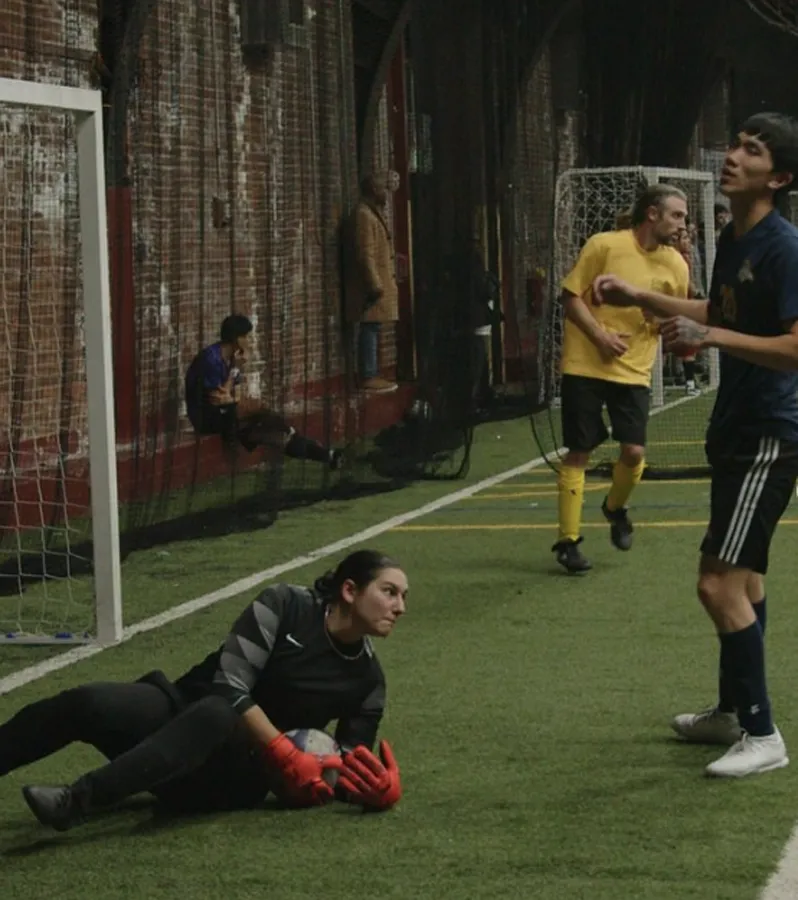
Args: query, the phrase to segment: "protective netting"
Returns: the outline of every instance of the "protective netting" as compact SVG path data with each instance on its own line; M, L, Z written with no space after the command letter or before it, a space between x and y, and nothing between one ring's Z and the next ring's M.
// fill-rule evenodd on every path
M469 468L473 424L493 416L531 415L538 444L551 460L560 446L557 371L561 323L557 299L563 274L591 233L609 227L643 182L673 179L688 192L696 226L694 282L705 290L715 238L706 179L717 176L735 98L760 96L757 67L727 71L751 14L742 0L644 5L634 1L436 0L411 7L403 0L308 0L286 3L187 4L170 0L68 0L25 0L2 12L0 75L100 89L104 110L120 514L124 550L270 524L284 508L326 497L395 489L416 478L457 478ZM31 613L48 630L63 628L64 612L40 614L37 579L91 560L79 317L75 315L74 199L67 125L45 117L26 126L2 108L3 148L3 329L10 362L1 388L12 397L2 408L6 526L0 547L14 607ZM248 452L213 435L197 435L185 412L185 370L231 311L248 315L254 327L240 394L278 415L310 441L345 452L341 469L265 449ZM399 384L394 393L365 392L357 355L360 329L345 310L347 226L362 176L372 171L397 173L383 216L391 240L399 310L381 329L376 347L379 378ZM681 364L665 355L656 369L649 469L675 475L703 465L702 435L716 377L711 355L699 360L699 395L686 395ZM12 489L31 473L38 543L32 555L19 516L25 499ZM599 469L614 449L609 443L594 460ZM70 614L70 629L85 628L85 616ZM59 490L40 488L49 477Z
M468 468L473 416L472 394L463 373L470 349L451 268L456 242L433 219L443 170L432 169L433 147L442 160L453 150L428 128L435 106L413 121L411 112L425 88L408 90L402 61L386 74L392 17L373 22L347 0L274 5L280 10L249 8L246 31L239 4L187 6L172 0L70 0L56 5L41 29L33 1L0 14L12 23L0 75L101 89L104 111L120 517L123 551L270 524L284 508L317 499L396 489L416 478L458 478ZM85 386L78 310L74 240L74 140L61 119L36 122L2 108L3 148L3 328L9 368L0 387L3 399L2 589L11 597L0 626L53 633L91 628L91 587L72 576L91 567ZM306 443L343 452L339 468L313 458L288 458L274 447L248 452L213 435L197 435L186 415L183 378L195 354L218 339L221 321L232 312L247 314L255 328L239 395L282 418ZM389 195L384 217L391 240L399 299L398 320L384 323L378 342L379 377L399 387L389 394L366 391L357 364L357 325L344 315L345 222L358 199L361 174L396 170L400 189ZM353 83L378 86L376 114L368 94L354 102ZM270 19L261 31L252 14Z
M798 4L793 0L745 0L750 9L768 23L792 35L798 36Z
M188 7L173 0L160 0L142 21L134 66L112 71L111 116L124 106L127 126L108 146L110 169L120 176L111 188L114 208L112 241L117 322L126 321L135 337L135 354L119 377L118 419L126 445L119 469L121 496L132 501L125 508L124 528L148 542L152 523L171 521L170 531L184 538L209 531L209 514L218 529L230 527L220 507L258 514L261 523L286 506L340 493L394 487L406 477L457 474L470 438L461 420L444 452L425 453L422 438L431 426L409 416L416 388L402 387L394 394L370 398L358 389L353 364L354 333L341 318L341 218L357 199L358 177L353 124L340 106L351 85L350 8L345 2L308 4L289 40L258 57L242 52L241 22L232 7ZM284 417L302 435L347 452L341 474L311 461L225 451L217 439L195 436L181 406L183 375L195 352L216 339L220 322L231 311L245 312L254 324L254 342L242 389L248 397ZM393 168L397 155L384 109L375 122L376 168ZM397 365L397 326L387 322L380 334L380 373L392 379ZM406 186L388 202L407 202ZM123 40L114 55L121 61L127 48ZM141 8L128 13L129 28ZM385 219L393 232L390 206Z
M0 100L0 300L0 337L4 362L0 370L0 633L9 637L42 632L52 636L93 630L92 592L85 581L73 577L87 573L92 553L86 541L89 509L85 362L82 327L82 273L80 268L77 152L74 119L70 112L7 105Z
M508 220L506 254L510 268L508 281L512 291L505 331L506 376L511 384L519 380L534 401L546 402L540 377L543 357L549 350L543 329L544 301L551 275L551 261L557 237L553 229L553 200L556 175L555 136L553 117L550 54L545 50L538 63L533 68L521 93L508 147L509 176L505 198L505 210Z

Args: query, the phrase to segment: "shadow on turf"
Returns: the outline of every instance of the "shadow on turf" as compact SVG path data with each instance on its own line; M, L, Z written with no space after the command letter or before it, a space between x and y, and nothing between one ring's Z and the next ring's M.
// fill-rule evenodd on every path
M0 850L0 857L7 859L22 859L64 847L66 842L88 844L124 834L124 836L153 834L177 828L217 821L232 816L258 816L277 817L290 813L314 814L315 809L297 809L284 806L271 796L261 806L249 809L218 810L209 812L190 810L178 812L162 806L155 798L139 797L130 800L116 808L94 815L89 823L65 834L49 831L29 817L0 824L0 836L10 832L17 838L23 830L26 838ZM363 815L359 807L337 803L328 808L339 815ZM151 814L131 820L130 815L146 812Z
M265 473L263 489L254 493L210 508L189 511L167 519L169 498L156 496L129 504L122 512L121 557L169 544L264 530L276 523L281 512L307 507L322 502L353 500L397 491L415 482L429 480L458 480L465 476L469 467L472 427L438 427L406 421L381 432L368 452L349 462L341 476L333 483L324 475L313 485L285 486L278 466ZM60 523L42 534L44 545L20 549L15 546L7 549L7 559L0 563L0 596L16 596L28 587L49 579L73 578L92 574L92 542L88 539L71 543L67 550L64 540L65 529ZM201 485L191 491L201 497Z
M82 832L70 832L68 836L59 834L43 827L29 814L22 818L0 824L0 837L10 832L16 837L22 832L26 833L24 843L16 842L10 846L0 849L0 857L5 859L24 858L63 847L65 839L71 839ZM95 822L109 822L125 815L151 809L156 801L144 797L132 799L120 807L97 816ZM108 829L91 829L83 833L82 842L92 842L109 836ZM24 810L24 801L20 798L20 805Z

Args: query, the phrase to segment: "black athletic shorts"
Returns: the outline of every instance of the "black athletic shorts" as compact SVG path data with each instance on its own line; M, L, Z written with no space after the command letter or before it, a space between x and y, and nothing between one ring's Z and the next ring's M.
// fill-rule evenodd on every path
M259 446L270 444L278 446L284 443L285 437L293 433L293 429L288 424L285 419L278 414L265 409L248 415L238 415L237 403L217 406L206 404L201 407L199 415L192 419L192 425L199 434L218 434L227 442L233 443L239 441L250 453Z
M237 414L237 404L233 403L216 406L206 403L194 414L189 416L196 433L205 435L216 434L229 441L233 441L237 436L239 422Z
M650 402L650 392L647 386L624 384L606 380L566 374L561 377L561 415L564 445L572 452L591 452L608 438L608 431L603 418L603 408L606 406L612 429L612 438L620 443L645 446Z
M798 473L798 443L767 437L755 438L739 438L721 447L707 443L707 457L711 467L711 503L710 522L701 545L701 552L735 566L763 574L767 572L770 543L776 527L794 492Z

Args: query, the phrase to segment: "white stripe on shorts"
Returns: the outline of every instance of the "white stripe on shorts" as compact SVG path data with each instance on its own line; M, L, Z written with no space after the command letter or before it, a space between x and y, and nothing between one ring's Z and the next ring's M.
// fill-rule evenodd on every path
M751 526L763 491L772 466L779 456L780 443L777 438L763 437L760 441L758 453L744 479L730 523L719 554L720 559L732 565L737 563Z

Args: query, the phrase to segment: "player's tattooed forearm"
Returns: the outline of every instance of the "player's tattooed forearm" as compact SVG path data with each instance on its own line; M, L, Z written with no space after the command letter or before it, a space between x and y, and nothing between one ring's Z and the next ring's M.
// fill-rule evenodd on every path
M710 331L708 326L694 321L683 316L679 316L667 322L662 329L668 343L681 345L700 346L706 339Z
M679 339L689 344L702 344L709 334L710 327L688 319L681 319L678 326Z

